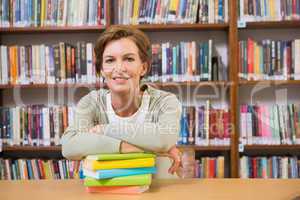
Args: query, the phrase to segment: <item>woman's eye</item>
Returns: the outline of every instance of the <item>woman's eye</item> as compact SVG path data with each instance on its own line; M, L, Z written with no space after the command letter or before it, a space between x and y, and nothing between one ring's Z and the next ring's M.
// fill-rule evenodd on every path
M105 60L105 63L112 63L114 61L112 59L109 59Z
M134 60L134 58L129 57L125 59L129 62L133 62Z

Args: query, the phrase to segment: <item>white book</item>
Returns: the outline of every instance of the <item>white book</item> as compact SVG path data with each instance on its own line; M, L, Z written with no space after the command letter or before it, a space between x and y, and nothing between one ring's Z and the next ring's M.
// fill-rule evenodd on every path
M224 22L227 23L228 23L229 20L228 19L229 11L228 13L228 8L229 4L228 6L228 0L224 0L224 5L223 3L224 9Z
M60 176L61 179L65 179L63 165L63 161L61 160L58 161L59 166L59 170Z
M294 59L294 64L295 62L294 68L295 66L294 73L295 71L294 75L294 79L296 80L299 80L300 78L300 58L298 56L300 53L300 39L295 39L293 43L294 43L294 55L292 56Z
M1 49L1 56L2 56L1 60L2 64L3 64L1 69L2 75L2 84L8 84L9 80L8 71L8 51L7 53L8 49L7 46L3 46L2 44Z
M67 16L69 11L68 10L68 1L70 0L64 0L63 13L63 17L62 26L66 26L67 24Z
M43 118L43 142L44 146L50 146L50 116L49 109L48 107L44 107L42 108Z
M89 0L83 0L82 3L83 1L82 11L82 15L80 20L78 21L80 21L80 25L85 25L87 24L88 16L89 3L93 4L92 3L92 2L87 1ZM94 7L92 8L97 8L97 5L90 5Z
M213 52L212 45L212 41L211 38L208 42L208 80L211 81L212 79L212 50Z
M215 17L214 10L215 12L214 4L214 0L209 0L208 5L208 23L213 23L215 22L214 15Z
M46 83L46 58L45 60L46 56L45 49L46 48L45 44L41 44L43 45L40 45L40 75L39 79L40 77L40 82L42 83Z
M285 179L289 178L288 173L289 169L288 171L289 166L288 157L282 157L280 161L281 163L281 177L279 177Z
M16 108L12 108L13 120L12 135L13 137L12 145L20 145L21 141L20 124L20 107L18 106L14 107Z

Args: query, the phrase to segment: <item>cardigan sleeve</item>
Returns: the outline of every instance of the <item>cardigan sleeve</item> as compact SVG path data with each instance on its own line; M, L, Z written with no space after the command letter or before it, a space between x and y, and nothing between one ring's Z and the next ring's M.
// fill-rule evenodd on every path
M100 153L119 153L119 151L121 140L119 139L110 137L106 135L94 133L89 133L88 130L95 125L94 124L95 115L98 109L96 104L97 102L93 100L90 93L83 97L78 103L75 110L74 123L67 128L62 136L61 140L62 148L62 152L63 156L69 159L81 159L88 155Z

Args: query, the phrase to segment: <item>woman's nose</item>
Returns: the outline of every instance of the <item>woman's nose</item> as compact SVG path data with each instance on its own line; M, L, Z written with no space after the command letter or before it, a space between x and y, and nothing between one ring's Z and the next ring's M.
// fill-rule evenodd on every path
M125 70L124 63L122 62L117 62L115 68L116 70L123 71Z

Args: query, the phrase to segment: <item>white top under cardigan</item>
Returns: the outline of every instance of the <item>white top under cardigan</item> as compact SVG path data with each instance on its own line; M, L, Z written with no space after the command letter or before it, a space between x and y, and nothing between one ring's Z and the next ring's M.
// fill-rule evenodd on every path
M149 106L150 98L149 94L145 91L143 94L141 105L137 111L132 115L128 117L121 117L116 114L112 106L111 99L111 93L107 94L106 102L107 110L107 115L110 123L122 124L123 122L127 122L134 123L137 125L142 124L145 122L145 118L148 111ZM156 160L157 173L152 177L157 178L177 178L177 176L168 173L168 170L171 165L171 162L169 158L165 157L157 157Z

